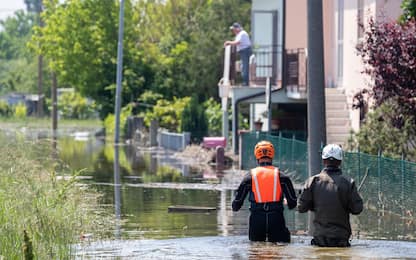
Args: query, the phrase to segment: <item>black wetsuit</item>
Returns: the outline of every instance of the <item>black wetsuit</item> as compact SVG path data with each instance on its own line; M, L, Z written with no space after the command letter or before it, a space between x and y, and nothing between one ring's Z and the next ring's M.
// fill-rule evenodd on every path
M306 181L304 189L300 197L299 202L298 209L300 213L306 212L309 210L315 213L313 224L313 239L310 244L321 246L330 247L346 247L350 246L349 239L351 235L351 230L349 214L359 214L363 209L363 201L357 190L355 183L353 179L343 175L341 169L334 167L327 167L320 173L311 177Z
M238 211L243 204L248 193L249 195L249 200L251 203L250 207L249 234L249 239L253 241L286 242L290 242L290 233L286 226L283 211L284 210L283 203L283 198L278 202L260 203L256 203L254 197L252 190L252 177L250 172L246 174L246 175L238 188L236 195L232 203L233 211ZM297 198L290 178L280 173L280 181L282 194L286 199L289 210L295 208L297 204ZM264 164L260 166L272 165L270 164Z

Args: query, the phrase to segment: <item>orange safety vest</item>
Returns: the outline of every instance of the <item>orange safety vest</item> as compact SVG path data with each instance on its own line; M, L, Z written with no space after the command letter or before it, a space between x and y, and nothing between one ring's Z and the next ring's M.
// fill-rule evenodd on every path
M281 200L282 194L280 179L279 169L277 167L269 166L267 167L258 167L251 170L252 182L252 191L254 195L256 203L277 202Z

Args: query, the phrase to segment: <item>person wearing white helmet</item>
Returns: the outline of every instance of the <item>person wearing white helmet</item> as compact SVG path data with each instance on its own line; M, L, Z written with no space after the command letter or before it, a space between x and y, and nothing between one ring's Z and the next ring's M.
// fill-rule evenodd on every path
M343 175L340 167L343 157L342 149L339 145L333 144L326 145L322 152L322 157L324 168L320 173L309 178L306 182L298 202L298 210L301 214L310 211L315 212L313 223L313 238L311 242L312 245L329 247L346 247L350 246L351 227L349 218L350 214L360 214L363 209L363 201L359 194L353 179Z

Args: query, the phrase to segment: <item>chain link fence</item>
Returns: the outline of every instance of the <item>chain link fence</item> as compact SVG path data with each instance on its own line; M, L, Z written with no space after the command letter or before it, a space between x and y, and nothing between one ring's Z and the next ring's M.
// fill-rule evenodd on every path
M416 196L413 192L416 185L416 163L402 160L387 158L380 155L373 155L357 152L344 152L344 157L342 165L343 173L353 178L367 206L395 213L405 217L411 218L416 217ZM240 150L241 158L240 165L242 169L249 169L256 166L256 162L253 151L255 144L263 139L272 142L276 150L275 153L274 165L278 166L283 172L291 177L294 183L303 184L309 175L308 172L307 143L294 138L287 138L280 136L275 136L259 132L241 133L241 139Z

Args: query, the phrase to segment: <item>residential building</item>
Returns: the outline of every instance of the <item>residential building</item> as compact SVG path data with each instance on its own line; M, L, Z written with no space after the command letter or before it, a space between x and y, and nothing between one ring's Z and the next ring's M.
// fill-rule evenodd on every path
M307 0L252 0L252 16L251 33L254 52L250 73L250 88L239 87L237 80L231 80L231 88L229 96L232 101L233 114L238 113L238 104L243 103L251 103L250 113L251 130L254 130L254 122L266 111L266 82L268 77L271 84L271 109L283 111L291 119L280 121L279 130L291 130L306 131L306 108L307 46ZM326 99L327 142L345 144L349 137L351 130L359 132L360 124L360 111L352 109L354 95L371 84L371 79L362 73L364 68L356 49L357 45L364 36L364 31L360 24L366 25L371 17L376 21L383 20L395 20L401 15L400 0L323 0L324 59ZM233 115L233 148L237 152L238 125L237 118ZM261 130L266 131L273 127L266 121ZM300 121L289 126L294 119Z

